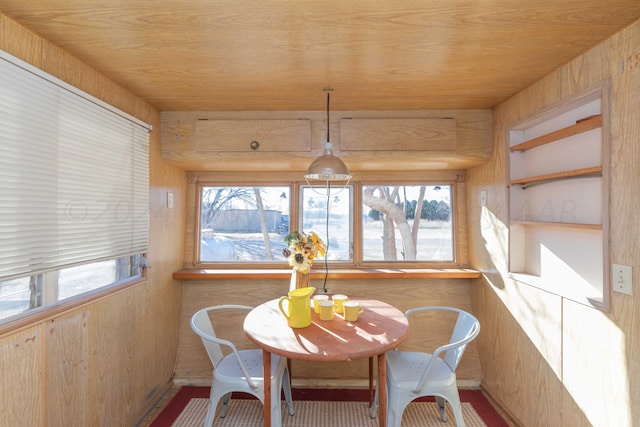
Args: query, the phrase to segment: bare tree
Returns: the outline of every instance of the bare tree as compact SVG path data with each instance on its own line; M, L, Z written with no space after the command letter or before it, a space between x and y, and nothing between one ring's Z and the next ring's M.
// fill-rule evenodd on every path
M265 244L265 248L266 256L268 260L273 260L273 255L271 251L269 235L266 221L265 216L262 198L259 187L254 187L255 199L258 212L260 225L263 237Z
M404 246L403 251L405 260L416 260L416 245L411 228L409 226L405 210L393 202L398 198L399 187L395 187L390 191L388 187L366 186L363 191L363 202L372 209L379 211L383 214L383 251L385 260L396 260L395 235L395 228L393 224L396 224L401 236ZM377 189L382 197L376 197L375 193Z
M204 187L202 195L202 200L201 225L201 229L209 229L213 228L214 221L222 209L236 199L239 199L251 206L255 206L255 201L253 196L249 190L245 187L234 188L228 187Z
M426 190L426 186L421 186L418 199L415 206L413 222L412 233L413 240L414 246L418 247L417 246L417 240L418 234L421 218L422 211L422 207Z

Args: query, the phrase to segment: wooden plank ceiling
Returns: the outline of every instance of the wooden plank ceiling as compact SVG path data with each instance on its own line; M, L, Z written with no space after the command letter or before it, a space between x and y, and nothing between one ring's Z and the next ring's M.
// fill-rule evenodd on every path
M319 110L326 108L325 88L332 88L331 109L344 110L489 109L581 54L640 17L640 0L337 0L109 0L0 0L0 11L27 28L67 50L162 111Z

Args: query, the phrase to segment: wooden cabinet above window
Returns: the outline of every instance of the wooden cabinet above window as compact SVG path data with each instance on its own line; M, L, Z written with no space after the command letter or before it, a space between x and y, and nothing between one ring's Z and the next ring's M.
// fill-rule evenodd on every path
M305 171L310 163L323 152L327 137L326 113L322 111L291 111L183 112L162 112L161 136L163 160L182 169L196 171ZM486 163L491 157L493 146L491 138L491 110L344 111L336 110L331 113L330 134L334 154L344 161L351 171L385 171L464 170Z

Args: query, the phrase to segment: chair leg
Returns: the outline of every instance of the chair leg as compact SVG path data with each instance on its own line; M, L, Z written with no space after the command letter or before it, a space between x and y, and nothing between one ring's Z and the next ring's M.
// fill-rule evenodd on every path
M453 390L448 390L444 395L444 397L451 407L454 416L456 427L465 427L464 419L463 417L459 395L457 389Z
M440 416L442 422L446 422L447 420L445 406L446 402L444 398L439 396L436 396L436 401L440 415Z
M204 422L204 427L211 427L213 424L215 413L216 407L213 405L211 401L210 401L208 406L207 411Z
M395 396L391 391L388 395L387 410L386 418L387 422L387 427L400 427L401 425L403 414L406 407L412 400L405 401L399 396Z
M283 381L283 386L286 404L287 404L289 414L292 416L295 414L292 397L291 383L290 380L289 370L285 369Z
M226 415L228 409L228 405L231 398L232 393L226 393L222 398L222 404L220 412L220 418L224 418Z
M377 417L378 407L378 401L379 397L378 394L379 392L378 385L376 384L373 401L371 405L370 412L370 416L373 420Z
M226 412L224 401L226 396L231 396L231 393L227 393L223 395L221 395L216 387L215 388L212 383L211 391L210 392L209 403L206 416L205 415L204 427L211 427L213 424L217 407L219 402L223 399L223 404L221 410L221 414L223 410Z
M281 396L281 385L278 380L274 380L271 385L274 392L272 395L270 412L271 418L271 427L282 427L282 403L280 398ZM275 390L280 391L276 393Z

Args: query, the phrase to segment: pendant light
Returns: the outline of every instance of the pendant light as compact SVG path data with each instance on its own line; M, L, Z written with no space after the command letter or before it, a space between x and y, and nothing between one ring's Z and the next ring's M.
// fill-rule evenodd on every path
M304 177L313 190L317 192L309 181L312 180L326 182L326 245L327 249L324 257L325 273L324 282L322 292L327 294L327 282L329 270L328 261L328 256L330 244L329 227L330 208L331 186L331 181L346 181L344 187L345 189L352 176L347 167L339 158L333 155L332 145L330 141L330 118L329 114L330 102L330 91L333 89L325 89L327 92L327 138L323 155L317 158L310 164Z
M347 166L337 157L333 153L332 145L330 141L330 125L329 116L330 94L327 90L327 138L323 155L315 159L309 166L305 175L306 180L317 180L330 182L333 181L349 181L352 177L348 170Z

